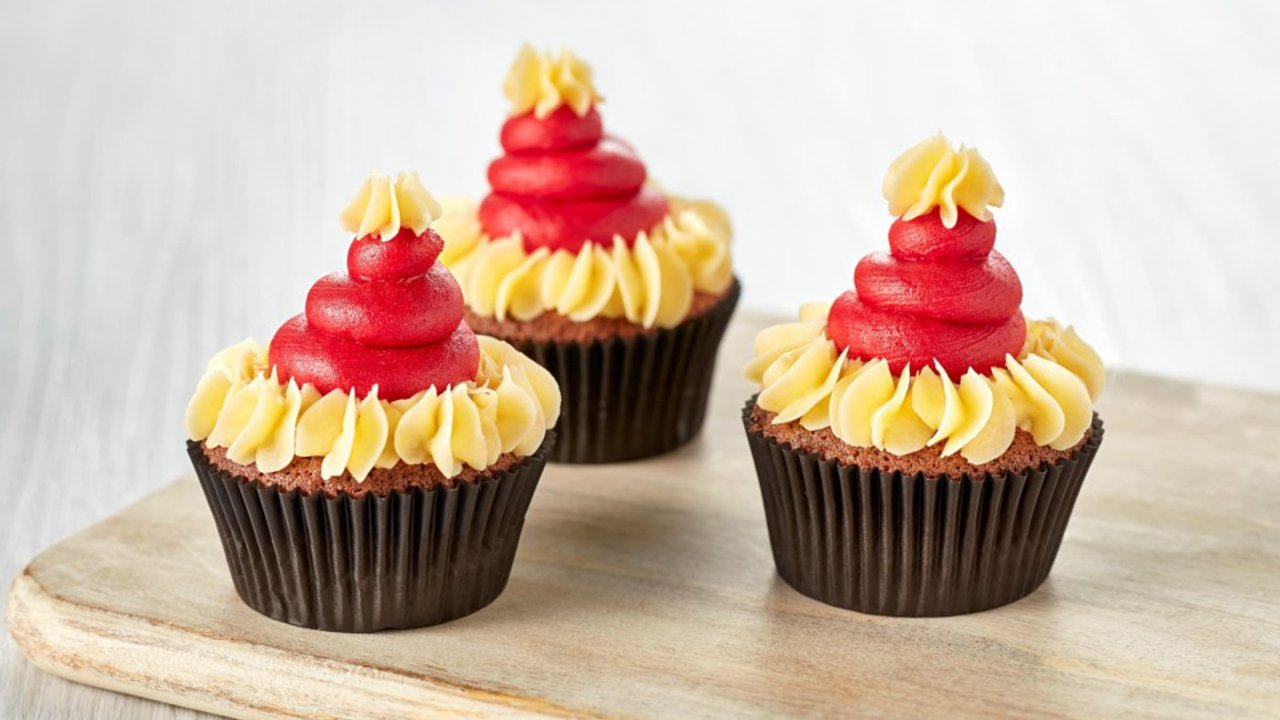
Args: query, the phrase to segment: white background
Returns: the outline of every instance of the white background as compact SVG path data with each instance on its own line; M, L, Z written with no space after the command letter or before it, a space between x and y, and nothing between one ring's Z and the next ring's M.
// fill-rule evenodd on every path
M1076 326L1111 366L1280 390L1280 233L1278 5L1263 3L785 3L345 3L261 6L257 3L21 3L5 0L0 10L0 382L5 392L0 414L0 577L9 578L36 550L163 484L183 470L181 411L208 354L251 333L265 341L280 322L300 310L310 282L342 265L347 241L335 217L368 170L417 169L433 191L480 194L505 110L500 81L520 42L571 47L594 65L607 129L630 141L666 189L720 201L734 217L745 307L789 314L800 301L833 297L848 286L856 259L884 246L890 218L878 191L885 165L906 146L937 130L983 150L1008 193L997 244L1021 274L1028 315L1051 314ZM20 662L7 634L1 639L0 716L78 716L157 708L49 679Z

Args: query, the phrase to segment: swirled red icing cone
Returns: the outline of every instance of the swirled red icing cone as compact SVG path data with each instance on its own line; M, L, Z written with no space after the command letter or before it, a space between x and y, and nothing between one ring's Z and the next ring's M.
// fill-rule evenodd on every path
M972 148L956 151L939 135L912 147L892 165L884 183L891 210L900 215L889 231L890 253L871 253L858 263L854 276L855 288L838 297L828 317L828 337L851 357L865 359L884 358L895 373L909 364L915 371L938 363L954 378L971 369L984 373L1004 364L1006 355L1018 355L1026 338L1026 323L1019 309L1023 291L1017 274L1005 258L993 249L997 230L986 206L1002 204L1003 192L986 162Z
M501 143L505 154L492 162L487 173L492 192L480 203L479 220L488 237L505 237L519 231L529 252L541 247L577 253L587 241L611 244L615 235L633 243L637 234L658 224L669 210L666 197L654 187L645 187L646 168L627 144L604 133L602 121L592 102L560 105L546 114L537 109L523 111L508 119L501 130ZM528 62L544 64L543 72L557 72L556 66L547 71L545 64L552 61L536 57ZM513 78L526 58L522 54L512 72Z
M437 259L444 242L426 225L419 231L403 226L386 242L372 232L356 238L348 249L347 273L334 273L318 280L308 293L305 312L290 319L276 333L270 344L270 359L282 381L292 377L299 385L310 382L323 394L335 389L367 395L376 384L382 399L393 400L410 397L432 386L440 389L475 378L479 362L479 348L474 334L463 320L464 300L456 280Z
M994 250L995 221L981 222L961 210L955 228L944 227L936 211L911 221L896 220L889 233L891 252L866 255L857 265L854 276L855 289L843 293L832 307L828 320L828 336L852 357L886 359L895 373L908 364L915 369L931 366L936 359L953 378L972 368L985 374L991 367L1004 365L1005 354L1017 355L1025 340L1026 326L1019 308L1023 290L1015 270L1002 255Z

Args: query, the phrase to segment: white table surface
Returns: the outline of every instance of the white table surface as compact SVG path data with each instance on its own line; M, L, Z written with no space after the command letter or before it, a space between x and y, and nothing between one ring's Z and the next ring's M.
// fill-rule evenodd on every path
M299 310L310 282L341 265L347 240L334 217L368 169L416 169L435 191L479 193L504 112L500 80L520 41L571 46L595 65L607 128L632 142L664 187L722 201L738 225L736 256L748 308L787 312L802 300L831 297L849 285L855 259L883 245L889 219L878 193L883 168L901 149L936 129L981 148L1008 191L997 244L1022 275L1028 314L1051 313L1076 325L1113 365L1221 383L1280 389L1275 358L1280 352L1280 244L1275 231L1280 167L1280 58L1274 42L1280 5L1078 2L962 6L945 2L858 7L843 3L538 3L370 3L294 4L129 2L106 3L0 3L0 388L7 390L0 414L0 577L9 578L38 550L159 487L183 471L181 412L206 357L250 333L265 341L278 323ZM0 632L0 717L189 717L195 714L54 680L29 666Z

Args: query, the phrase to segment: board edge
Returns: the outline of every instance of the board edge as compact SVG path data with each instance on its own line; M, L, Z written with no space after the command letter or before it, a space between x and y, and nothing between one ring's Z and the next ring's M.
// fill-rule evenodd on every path
M147 663L153 667L180 668L197 660L207 660L209 653L183 652L199 645L238 644L231 638L217 639L164 622L68 600L49 590L37 576L37 565L47 553L93 530L97 523L36 555L12 580L6 600L5 625L23 656L39 670L74 683L213 714L243 719L313 717L319 713L333 717L361 717L376 709L380 717L467 715L532 718L605 717L589 710L563 707L549 701L454 683L448 680L399 672L394 669L311 656L269 645L261 647L279 656L294 656L296 662L315 666L314 684L329 676L350 678L353 674L371 682L358 697L341 704L353 710L345 714L339 706L292 708L245 697L214 682L187 684L170 677L149 675L133 666L139 652L158 653ZM192 478L184 476L112 516L118 516ZM379 697L399 700L398 706L376 706ZM145 632L131 639L122 627L140 628ZM328 690L351 685L334 683Z

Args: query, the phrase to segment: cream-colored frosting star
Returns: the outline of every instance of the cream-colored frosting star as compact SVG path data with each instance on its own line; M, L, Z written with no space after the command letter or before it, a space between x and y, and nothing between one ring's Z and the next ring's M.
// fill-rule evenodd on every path
M949 228L954 227L958 216L957 208L961 208L974 217L985 222L992 218L989 207L1001 207L1005 195L991 167L973 147L954 149L942 134L937 134L911 147L892 162L884 178L883 193L893 215L909 220L926 214L937 206L944 225Z
M408 228L420 235L441 213L441 206L424 187L416 172L398 174L394 180L375 171L364 180L356 195L339 217L344 228L360 237L377 234L383 242L389 241L403 228Z
M594 103L603 100L592 84L592 71L589 65L564 48L554 55L549 51L539 51L526 43L521 48L504 81L504 93L511 104L510 114L514 116L533 110L537 119L545 118L562 105L570 107L579 117L586 115Z

